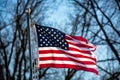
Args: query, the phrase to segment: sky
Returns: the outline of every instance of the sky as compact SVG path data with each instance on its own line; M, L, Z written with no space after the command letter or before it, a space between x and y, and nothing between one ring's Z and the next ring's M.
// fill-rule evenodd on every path
M47 6L48 7L44 13L45 18L43 19L42 24L43 25L44 25L56 28L63 31L64 32L68 33L69 34L70 34L70 30L73 28L71 26L72 22L76 16L76 13L73 12L76 10L74 7L69 7L74 5L70 3L73 3L67 0L56 0L54 4L53 2L52 5L51 2L48 0L47 0L45 5L41 6L43 8ZM51 5L47 5L49 4L51 4ZM47 2L48 1L48 3L46 3ZM73 18L70 18L71 17Z
M52 5L49 5L49 7L53 7L54 5L55 9L51 9L51 8L47 9L47 11L44 12L44 14L46 14L47 15L47 17L45 17L45 19L42 21L42 25L46 25L47 26L53 27L58 29L66 33L66 34L69 34L72 33L70 32L72 28L71 28L71 22L72 20L70 20L69 16L72 16L74 20L75 17L75 18L77 13L76 14L73 14L76 9L74 7L70 7L72 4L70 4L70 2L68 0L63 0L63 1L58 0L58 2L54 4L54 3ZM98 60L102 60L102 59L105 59L105 57L107 57L106 54L103 54L107 52L107 49L105 49L105 46L97 46L97 50L95 51L95 54L96 54ZM84 76L89 76L89 77L82 77L84 80L91 80L94 77L96 78L96 80L100 80L100 75L95 75L96 74L90 73L90 72L85 72L86 74ZM57 70L53 68L53 70L55 70L55 71L59 71L59 73L62 73L62 74L58 74L59 77L62 76L63 73L62 73L62 71L61 71L62 69L58 69ZM77 74L73 77L73 80L76 80L77 77L79 77L80 74L78 73L82 71L78 71ZM100 55L104 55L104 57L99 57ZM51 71L52 69L49 70L48 73L51 73ZM51 77L51 79L54 79L55 76ZM104 49L104 52L100 50L103 50ZM64 77L63 80L64 80ZM56 7L58 7L56 8ZM59 1L60 1L60 2ZM61 2L61 3L60 3ZM42 6L43 7L43 6ZM79 35L79 34L78 34ZM102 64L101 64L102 65ZM59 79L58 80L59 80Z
M45 16L45 18L41 21L42 25L44 25L48 26L53 27L62 31L66 33L66 34L70 34L71 32L72 27L71 25L73 21L76 16L77 13L73 14L76 10L76 8L74 7L69 7L73 5L72 3L71 5L71 2L67 0L56 0L55 3L51 3L50 0L46 0L46 2L47 4L41 6L41 8L45 9L43 8L48 7L45 12L43 12L44 14L40 16ZM97 50L95 52L96 55L98 60L102 60L108 57L108 54L105 54L109 52L109 49L108 51L107 46L103 45L99 45L98 47L97 45ZM0 10L2 10L4 14L4 10L6 14L2 15L2 17L9 20L10 18L11 20L11 14L10 16L9 11L6 12L5 8L6 10L6 8L3 3L4 1L5 0L0 0ZM89 77L84 77L83 76L84 80L90 80L94 77L98 80L100 80L100 76L102 75L98 75L98 76L92 73L86 72L84 73L86 73L85 76L88 76L89 74ZM11 38L12 32L11 34L12 28L9 28L9 25L6 29L1 31L2 34L4 34L3 37L4 35L10 35L6 38L8 38L8 40L12 40L12 36ZM73 80L81 74L78 73L82 71L78 71L76 76L74 77L73 76ZM103 64L100 63L99 66L100 64L103 68L107 68L105 67L109 64L105 64L103 67ZM61 72L61 73L58 74L59 77L63 75L62 74L61 69L57 70ZM8 31L8 33L6 34L6 30L9 30ZM11 68L11 72L12 70L12 66L10 66ZM105 57L100 57L101 55ZM52 68L50 71L47 72L51 72ZM118 63L115 64L118 65ZM50 4L52 5L47 5ZM53 78L54 80L54 75ZM9 1L11 0L7 0ZM116 19L118 19L117 17ZM78 33L77 35L79 35ZM12 63L11 65L13 65ZM71 17L73 18L70 18ZM116 23L117 25L117 22Z
M44 12L44 16L45 16L44 20L42 21L42 25L44 25L48 26L53 27L62 31L66 33L66 34L70 34L71 32L72 27L71 26L72 22L76 16L77 12L76 14L73 14L76 9L75 7L70 7L74 5L72 4L67 0L56 0L56 2L51 5L47 5L52 3L48 0L45 2L48 3L42 6L43 8L47 6L48 7L47 11ZM4 34L3 36L8 35L10 35L6 37L8 38L6 39L10 40L11 39L12 41L13 36L11 36L12 34L12 28L9 27L9 25L6 29L1 31L2 34ZM3 6L5 5L1 5L0 7L1 7L0 9L2 9L3 13L2 17L8 20L11 19L11 14L9 14L9 9L7 12L6 10L8 6L6 7ZM88 80L88 79L93 77L94 76L99 78L100 77L92 73L86 72L87 73L90 75L92 75L88 77L84 77L83 76L84 80ZM97 55L98 59L102 59L98 57L100 55L96 53L101 53L101 48L98 47L96 52L95 52ZM63 74L63 72L61 70L63 69L57 69L55 70L61 72L58 75L58 76L62 76ZM10 69L12 74L13 70L12 65L15 65L12 62L11 60ZM73 79L76 77L79 77L79 72L78 70L78 75L76 75ZM52 70L51 68L48 72L48 73L52 71ZM0 5L1 4L4 2L0 1ZM34 53L37 51L33 50L33 54ZM37 55L35 55L34 57L35 59ZM7 34L6 31L6 30L8 30ZM31 44L35 44L34 42ZM33 46L31 47L35 47L37 46ZM64 79L63 76L62 79ZM11 0L7 0L9 1L10 1ZM30 37L33 38L35 37ZM88 76L87 74L85 75ZM53 78L55 77L54 75ZM7 2L9 3L11 2ZM53 8L55 9L52 9ZM5 13L7 14L4 14ZM70 18L71 17L73 18Z

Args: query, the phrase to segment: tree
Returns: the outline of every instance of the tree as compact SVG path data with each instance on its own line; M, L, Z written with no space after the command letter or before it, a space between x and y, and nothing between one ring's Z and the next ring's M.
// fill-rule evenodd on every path
M0 53L1 57L0 58L2 62L0 66L1 68L0 72L5 74L1 74L1 76L0 78L3 80L26 80L30 77L25 75L29 74L29 58L28 47L27 32L26 15L25 11L29 6L32 7L32 14L34 10L42 1L26 0L28 1L20 0L15 1L9 0L5 1L5 7L6 5L5 10L2 6L1 11L5 11L0 15L3 17L1 21L0 36L1 34L0 43ZM9 4L10 3L12 4ZM15 6L12 6L13 5Z
M60 69L50 68L40 69L38 70L39 74L39 79L44 80L78 80L82 79L83 80L87 78L84 76L90 76L86 79L90 78L91 80L95 79L96 80L102 79L103 80L116 80L120 79L119 74L120 76L120 66L119 68L120 60L120 53L119 55L120 49L120 27L119 29L120 22L120 18L119 20L120 14L120 4L119 0L108 0L110 1L104 0L82 0L55 0L57 1L51 0L19 0L15 1L11 0L6 0L4 1L0 1L0 33L0 61L1 59L0 68L0 79L3 80L27 80L29 79L30 69L29 52L28 48L29 48L27 36L28 36L27 31L28 31L27 26L27 19L26 12L25 12L27 8L31 8L31 18L34 23L38 23L39 24L53 27L61 30L67 34L76 35L82 36L86 38L91 42L101 47L99 48L104 50L96 52L96 54L100 56L98 56L98 66L101 77L99 78L93 74L88 73L83 71L79 71L71 69Z

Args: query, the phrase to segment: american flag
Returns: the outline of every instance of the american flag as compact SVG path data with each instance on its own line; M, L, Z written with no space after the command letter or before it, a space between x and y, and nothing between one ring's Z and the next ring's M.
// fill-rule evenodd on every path
M85 38L78 36L74 36L68 35L56 29L49 27L38 25L36 25L37 35L38 39L39 55L39 67L42 68L51 68L49 67L58 68L70 68L78 70L82 70L96 73L97 75L98 73L96 63L96 57L94 53L93 54L94 50L95 52L96 46L88 42Z

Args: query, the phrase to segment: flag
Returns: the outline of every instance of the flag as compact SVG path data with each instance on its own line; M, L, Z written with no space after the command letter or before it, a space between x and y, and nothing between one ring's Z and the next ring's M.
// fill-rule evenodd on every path
M38 25L36 25L37 34L38 40L39 60L38 64L39 62L39 67L42 68L52 68L50 67L57 68L71 68L77 70L82 70L92 72L98 74L96 63L96 57L94 53L93 54L94 50L95 52L96 46L88 42L87 39L84 38L79 36L73 36L66 34L62 32L57 29L56 29L49 27Z

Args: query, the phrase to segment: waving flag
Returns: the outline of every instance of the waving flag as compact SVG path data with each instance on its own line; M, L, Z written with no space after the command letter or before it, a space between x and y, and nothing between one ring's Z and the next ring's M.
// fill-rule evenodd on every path
M93 52L95 51L96 47L96 46L88 42L85 38L78 36L74 36L68 35L56 29L44 26L36 25L37 35L38 39L39 55L39 67L42 68L51 68L49 67L58 68L70 68L78 70L82 70L96 73L97 74L98 74L96 63L96 57Z

